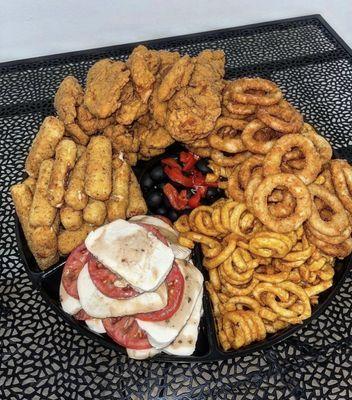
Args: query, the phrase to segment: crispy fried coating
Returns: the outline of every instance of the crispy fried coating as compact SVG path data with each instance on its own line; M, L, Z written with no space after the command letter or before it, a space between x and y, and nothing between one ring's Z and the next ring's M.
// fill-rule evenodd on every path
M131 78L133 82L135 89L143 103L147 103L150 96L152 92L154 83L156 79L156 75L160 64L160 59L157 51L152 50L148 50L145 46L140 45L135 48L128 59L127 64L130 69L131 73Z
M87 160L85 180L85 192L93 199L104 201L108 199L111 193L112 181L112 148L110 139L104 136L94 136L90 141L87 150Z
M92 135L96 133L101 132L108 126L114 123L115 117L111 116L107 118L97 118L92 114L89 111L83 104L82 106L78 107L77 114L77 119L79 127L88 135Z
M50 116L45 118L33 142L27 157L25 164L25 169L29 176L37 177L38 175L40 166L43 161L51 158L54 156L56 147L62 138L64 134L64 124L58 119L54 117Z
M107 127L104 131L104 136L108 137L111 141L114 154L119 154L120 152L129 153L134 153L138 152L139 146L139 140L128 128L123 125L114 125Z
M134 88L132 82L128 82L125 86L122 91L121 98L121 107L117 110L116 115L116 120L119 124L126 125L130 125L137 119L143 115L148 112L148 104L142 101L139 95Z
M85 151L80 157L76 163L70 175L67 189L65 195L65 200L66 204L76 210L80 210L84 209L88 201L88 197L84 190L85 182L85 175L87 159L87 155Z
M83 220L89 224L96 226L100 226L104 223L106 215L106 206L104 202L98 200L90 199L87 205L83 211Z
M55 207L51 205L47 197L48 188L54 164L54 160L50 159L42 162L40 168L39 175L37 181L29 215L29 221L30 225L34 227L43 226L51 226L54 222L56 215L57 211Z
M136 215L142 215L147 213L148 209L145 201L139 184L135 175L131 169L130 181L129 194L129 201L128 206L126 212L126 218L130 218Z
M54 102L54 106L58 116L61 121L66 125L75 123L77 115L77 107L82 104L83 100L83 90L77 79L73 76L67 76L61 83L55 95Z
M127 68L124 62L110 60L106 58L95 63L89 70L87 76L87 84L84 96L84 104L88 109L91 114L98 118L106 118L115 112L120 105L120 99L122 88L128 83L130 72Z
M65 205L60 210L60 220L65 229L70 230L75 230L79 229L82 225L83 222L82 217L82 211L73 209L72 207Z
M77 247L82 244L87 236L95 227L90 225L83 223L79 229L75 230L63 230L59 233L58 238L58 249L60 254L65 255L70 253Z
M48 188L48 192L47 196L49 201L52 206L57 207L61 207L64 198L67 181L69 174L71 170L74 166L76 161L77 151L77 147L75 143L71 140L67 139L63 139L59 144L56 149L55 159L52 171Z
M166 122L166 126L171 135L174 139L185 143L206 137L214 127L216 120L221 112L221 93L224 85L223 81L224 69L224 55L222 51L215 51L205 50L195 60L194 68L191 79L188 86L182 88L172 97L168 104L168 110Z

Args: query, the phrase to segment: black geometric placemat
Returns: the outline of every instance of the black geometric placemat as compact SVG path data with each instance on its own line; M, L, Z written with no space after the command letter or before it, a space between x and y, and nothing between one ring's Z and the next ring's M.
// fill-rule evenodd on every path
M73 74L83 83L88 68L98 59L105 57L125 59L134 45L126 45L10 63L0 64L0 150L1 228L0 251L0 399L46 399L50 400L81 399L131 399L135 398L170 399L338 399L352 399L352 316L352 274L350 273L336 298L321 316L288 340L267 350L231 360L204 364L172 364L130 360L81 336L52 311L32 287L18 254L14 231L14 212L9 193L9 187L22 179L24 160L31 142L43 118L53 112L52 101L59 82L68 74ZM248 75L266 76L278 83L289 99L344 156L352 162L352 58L348 50L320 16L308 17L149 42L150 47L176 50L194 55L205 48L224 49L227 60L227 78Z

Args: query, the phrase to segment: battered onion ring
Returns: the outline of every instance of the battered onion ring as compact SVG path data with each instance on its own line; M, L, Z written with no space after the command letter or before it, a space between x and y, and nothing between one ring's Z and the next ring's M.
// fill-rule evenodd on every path
M227 156L222 152L218 150L214 149L213 149L210 154L211 159L218 165L228 167L235 166L241 163L252 155L250 152L245 151L241 153L234 154L233 156Z
M199 156L203 158L207 158L211 156L212 149L209 147L206 148L200 147L186 146L188 150L194 154Z
M276 142L276 139L271 139L266 141L257 139L255 136L262 129L267 127L262 121L255 119L247 124L247 125L243 131L241 136L243 144L247 149L253 153L260 154L267 154Z
M243 120L238 120L224 117L220 117L216 122L214 130L207 138L209 143L212 148L225 152L234 153L239 153L247 150L241 139L241 134L247 124L247 122Z
M310 217L311 211L311 199L310 194L307 188L300 179L293 175L281 173L283 174L272 175L268 176L261 182L254 195L252 201L254 213L262 223L275 232L284 233L296 230ZM273 190L279 186L285 186L295 198L297 203L294 213L288 217L282 219L271 216L268 206L267 199Z
M267 80L260 78L244 78L236 80L232 83L231 90L232 98L239 103L257 105L264 106L268 106L276 104L282 99L282 93L276 84ZM264 92L266 92L262 95L256 94L246 93L253 90Z
M330 244L339 244L343 242L351 236L351 230L352 230L351 226L348 226L340 235L332 236L325 235L311 226L308 222L307 224L312 234L319 239L324 241Z
M257 118L276 131L288 134L299 132L302 126L303 122L303 118L301 114L290 105L286 102L282 102L283 104L266 107L258 108L256 114Z
M295 207L296 203L293 196L288 191L284 191L283 193L283 197L281 201L272 203L269 204L269 210L271 214L275 217L279 218L283 218L287 217L294 212Z
M244 194L247 207L251 213L254 213L253 200L254 193L255 193L258 187L263 180L264 179L262 175L262 168L260 168L253 173L251 178L246 187Z
M307 123L304 123L301 132L301 134L311 140L316 148L320 156L323 165L324 164L326 163L331 159L332 155L332 149L328 141L317 133L311 125Z
M346 160L332 160L330 164L331 170L331 174L334 187L337 195L341 202L348 211L352 214L352 168Z
M281 172L281 168L280 168L282 161L284 155L292 149L296 147L301 150L305 157L305 167L301 170L295 171L295 174L307 185L313 182L321 171L321 163L320 158L312 142L308 139L298 134L294 134L290 135L286 135L277 140L277 141L264 159L263 172L264 176L272 175Z
M309 219L309 224L316 230L327 236L337 236L341 235L344 230L349 226L349 221L348 216L343 206L337 197L330 193L323 187L320 185L312 184L308 187L312 197L312 211L311 215ZM324 221L321 217L317 208L313 200L315 196L319 198L325 202L331 209L334 213L332 216L330 221Z
M245 189L252 175L253 171L255 171L259 166L260 168L263 164L264 158L262 155L253 155L242 163L240 169L239 180L241 188L242 187Z

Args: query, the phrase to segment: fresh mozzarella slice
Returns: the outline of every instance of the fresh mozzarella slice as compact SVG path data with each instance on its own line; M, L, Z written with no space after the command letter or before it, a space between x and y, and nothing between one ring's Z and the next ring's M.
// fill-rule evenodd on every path
M106 267L126 280L133 287L140 292L153 291L162 283L172 267L174 256L171 248L164 244L151 233L139 225L122 220L118 220L94 230L88 235L85 241L86 246L91 253Z
M200 319L202 314L202 310L203 288L198 296L197 300L190 317L186 324L172 343L163 350L165 352L169 354L181 356L186 356L190 355L194 353L198 335L198 330Z
M100 292L94 284L90 276L87 263L78 276L77 287L82 308L91 316L97 318L101 318L116 317L148 312L159 310L165 307L167 303L167 289L165 284L163 284L154 292L146 292L132 298L119 300L111 298Z
M160 352L158 349L153 348L142 350L138 350L126 348L128 356L131 358L135 359L140 360L146 359L154 356Z
M106 331L102 322L102 319L94 318L86 320L86 323L89 329L97 333L106 333Z
M161 234L166 237L174 254L175 258L180 259L190 259L191 254L191 250L185 247L178 244L178 232L175 230L168 224L161 219L150 216L141 215L130 218L130 221L136 221L146 223L154 226L158 228Z
M152 346L160 349L165 347L172 343L185 325L190 317L199 295L202 289L203 281L203 277L199 270L191 263L183 260L176 260L185 280L184 292L180 307L172 317L167 320L155 322L136 319L139 326L147 333L149 342Z
M63 310L67 313L71 315L73 315L80 311L82 307L80 301L68 294L63 285L61 280L59 290L60 300Z

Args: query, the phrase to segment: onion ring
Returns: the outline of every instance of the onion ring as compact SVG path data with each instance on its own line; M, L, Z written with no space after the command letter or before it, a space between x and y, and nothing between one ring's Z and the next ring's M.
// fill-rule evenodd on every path
M230 167L235 166L241 163L252 155L251 153L246 151L232 155L233 156L227 156L222 152L218 150L214 149L213 149L210 154L211 159L217 164L221 166Z
M345 206L346 210L352 213L352 168L346 160L332 160L330 164L332 181L337 195L341 202Z
M231 90L232 98L236 101L243 104L248 104L264 106L270 106L278 103L282 98L282 93L276 84L272 82L265 79L259 78L243 78L241 79L235 80L231 86ZM264 92L263 95L247 93L253 90Z
M321 171L321 163L320 158L313 144L309 139L297 134L282 136L274 145L265 158L263 168L263 172L264 176L275 174L281 172L281 163L284 155L292 149L296 147L300 149L305 156L305 167L301 170L296 171L295 174L307 185L313 182Z
M324 164L328 162L332 157L332 150L331 146L327 140L316 132L314 128L309 124L308 123L304 123L301 132L301 134L311 140L316 148L320 156L322 164Z
M234 153L238 153L243 152L246 148L241 138L241 134L247 124L246 121L233 119L232 118L220 117L216 122L214 130L207 138L209 143L212 148L225 152Z
M276 105L272 106L259 108L256 113L257 118L265 124L274 130L282 133L289 134L299 132L302 126L303 122L303 118L301 114L290 105L286 102L281 102L280 105Z
M261 121L256 119L247 124L243 131L241 136L243 144L247 149L253 153L260 154L267 154L276 142L276 139L260 140L256 138L256 134L257 134L263 129L268 127Z
M310 217L311 211L311 198L308 190L301 180L294 175L281 173L276 175L271 175L265 178L260 184L253 197L252 202L254 213L262 223L275 232L284 233L296 230ZM295 198L297 203L294 213L287 217L282 219L274 217L270 214L267 199L273 190L279 186L285 186Z

